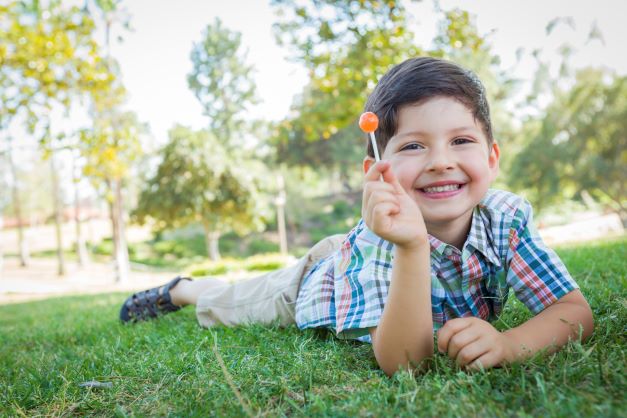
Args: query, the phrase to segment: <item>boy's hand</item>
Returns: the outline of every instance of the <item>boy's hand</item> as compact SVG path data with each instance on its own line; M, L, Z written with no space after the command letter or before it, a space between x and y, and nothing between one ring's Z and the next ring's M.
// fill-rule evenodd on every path
M489 323L479 318L473 317L458 318L447 321L437 334L438 338L438 350L442 353L447 353L450 358L456 360L459 365L471 369L490 368L512 360L514 351L506 335L502 334Z
M367 226L380 237L403 248L412 248L427 242L427 230L421 212L417 205L405 191L393 173L390 164L385 161L380 161L372 165L365 176L362 209L362 216Z

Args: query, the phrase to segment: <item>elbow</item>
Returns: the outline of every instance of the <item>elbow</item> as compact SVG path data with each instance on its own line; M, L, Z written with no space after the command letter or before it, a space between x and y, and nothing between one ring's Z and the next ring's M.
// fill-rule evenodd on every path
M379 366L388 377L392 377L396 373L400 371L422 371L425 367L426 362L424 361L433 357L434 346L432 340L431 344L427 344L419 349L411 353L407 350L401 353L379 353L375 349L375 357Z
M583 295L579 290L575 290L562 298L558 303L560 304L564 303L564 314L565 322L571 326L569 339L573 340L575 339L582 342L586 340L592 335L594 328L594 320L592 311L589 304Z
M588 340L592 334L594 330L594 318L593 313L589 305L586 303L585 309L585 313L581 325L581 340L584 341Z
M578 318L577 317L578 326L576 330L575 329L576 334L575 338L583 342L589 339L592 334L594 330L594 316L589 304L582 295L578 301L577 299L576 305L579 311Z

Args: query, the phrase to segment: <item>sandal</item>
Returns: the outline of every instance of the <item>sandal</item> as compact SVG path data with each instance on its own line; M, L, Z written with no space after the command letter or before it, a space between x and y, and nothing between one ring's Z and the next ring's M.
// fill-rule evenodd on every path
M120 320L123 322L137 322L155 318L162 315L180 310L182 308L172 303L169 291L177 285L182 280L192 280L189 278L184 278L179 276L164 285L139 292L132 295L123 303L120 312Z

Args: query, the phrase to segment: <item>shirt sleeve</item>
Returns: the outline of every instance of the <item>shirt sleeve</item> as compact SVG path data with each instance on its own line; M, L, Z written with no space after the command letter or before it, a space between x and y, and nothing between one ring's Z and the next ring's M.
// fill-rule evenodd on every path
M579 288L556 253L545 245L534 226L532 208L527 200L522 200L520 207L516 210L509 234L509 246L507 256L507 264L508 268L506 278L508 284L513 289L516 296L532 313L537 314L571 291Z
M336 331L339 338L355 339L369 334L368 328L377 326L381 317L388 292L392 271L393 245L379 237L367 228L362 220L355 230L355 234L349 236L341 250L341 256L336 259L335 274L335 295Z

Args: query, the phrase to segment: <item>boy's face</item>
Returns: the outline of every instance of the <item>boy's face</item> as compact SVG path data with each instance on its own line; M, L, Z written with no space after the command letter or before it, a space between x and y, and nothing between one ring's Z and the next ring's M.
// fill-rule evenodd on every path
M469 109L455 99L446 97L437 97L416 105L402 107L399 112L397 133L390 140L381 158L389 161L393 171L406 192L413 198L420 208L427 228L439 228L461 224L467 225L471 218L474 207L481 201L498 172L499 150L496 144L488 145L487 139L480 124L475 121ZM364 171L368 170L373 162L371 156L364 159Z

